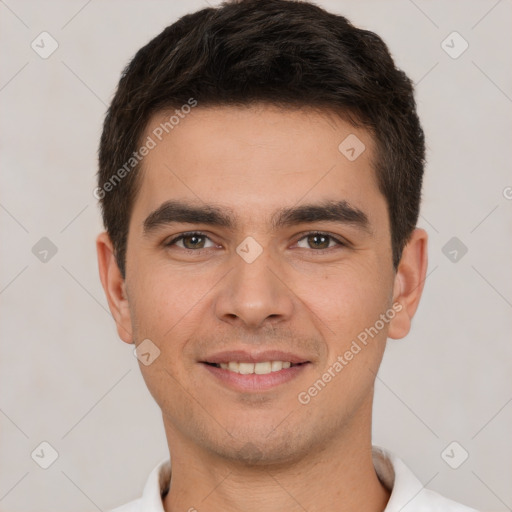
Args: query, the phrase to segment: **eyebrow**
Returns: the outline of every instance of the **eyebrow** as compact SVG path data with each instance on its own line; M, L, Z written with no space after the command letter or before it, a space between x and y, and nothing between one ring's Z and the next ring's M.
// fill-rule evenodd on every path
M327 221L350 225L371 234L372 232L368 216L361 210L351 205L345 200L339 201L324 201L317 204L308 204L278 209L271 217L271 225L274 230L299 224ZM199 206L177 200L170 200L161 204L158 208L148 215L143 224L143 235L148 236L162 226L177 223L204 224L226 228L232 230L239 226L236 217L226 209L213 205L203 205Z

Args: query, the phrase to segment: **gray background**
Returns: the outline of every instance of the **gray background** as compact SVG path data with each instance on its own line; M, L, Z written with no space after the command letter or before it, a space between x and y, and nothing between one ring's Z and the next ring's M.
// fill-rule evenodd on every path
M136 50L181 15L207 5L205 1L64 1L47 2L0 0L1 107L0 284L1 327L0 394L0 511L69 511L104 510L140 496L149 471L168 453L160 413L145 386L131 348L119 340L98 277L94 239L102 227L93 190L97 147L104 113L125 64ZM429 269L424 295L411 332L406 340L391 340L376 385L374 442L400 455L426 486L485 511L504 511L512 508L512 346L510 342L512 297L511 235L512 186L510 146L512 140L511 1L395 1L323 1L318 4L349 17L357 25L378 32L387 42L397 62L417 84L418 109L427 135L428 160L420 225L430 232ZM30 47L43 30L49 32L60 46L45 60ZM46 440L60 455L47 470L39 466L51 452L37 447ZM448 451L453 466L468 452L470 458L453 470L440 455L453 440L459 444ZM45 246L34 246L45 236L57 247L56 255L41 253ZM455 59L464 42L457 36L445 39L456 30L470 47Z

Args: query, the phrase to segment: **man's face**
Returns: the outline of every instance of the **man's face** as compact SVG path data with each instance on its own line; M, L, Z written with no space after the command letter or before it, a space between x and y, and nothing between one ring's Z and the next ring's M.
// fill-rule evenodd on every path
M151 132L170 116L154 116L143 139L150 135L158 143L143 160L143 176L130 221L127 251L126 293L129 305L129 321L125 327L137 345L148 338L160 351L159 358L140 368L150 391L161 408L168 438L198 446L229 459L269 462L288 461L313 449L320 450L342 433L369 423L374 380L381 360L390 323L377 320L392 307L394 284L390 229L385 198L378 190L373 164L374 144L369 134L337 118L309 110L281 110L269 106L205 108L199 105L159 142ZM204 210L215 208L218 215L200 218L162 206L169 202ZM367 148L355 159L362 146L340 151L338 147L349 135L357 137ZM304 209L305 205L322 208L327 202L339 204L328 219L324 210ZM372 326L374 330L364 345L357 336ZM188 235L172 244L171 240L188 231ZM282 212L298 209L297 215Z

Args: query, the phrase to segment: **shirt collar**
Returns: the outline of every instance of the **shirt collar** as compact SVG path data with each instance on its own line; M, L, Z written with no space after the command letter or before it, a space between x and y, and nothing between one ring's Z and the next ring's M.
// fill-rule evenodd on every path
M450 500L432 491L426 489L400 458L378 446L372 446L372 453L373 462L378 478L391 494L384 512L411 512L419 510L432 510L441 509L445 511L469 512L473 510ZM150 474L143 491L140 510L147 512L164 512L162 496L169 487L171 475L171 460L167 457L160 461Z

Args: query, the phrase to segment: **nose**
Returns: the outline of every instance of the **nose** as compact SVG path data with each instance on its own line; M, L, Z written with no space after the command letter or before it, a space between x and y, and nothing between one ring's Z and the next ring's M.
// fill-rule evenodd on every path
M290 286L285 282L284 273L279 271L279 265L271 258L270 251L266 248L253 262L248 262L237 254L233 256L233 269L229 272L218 291L215 303L215 313L220 320L231 324L235 327L239 327L256 330L269 324L273 325L290 320L294 310L294 296Z

